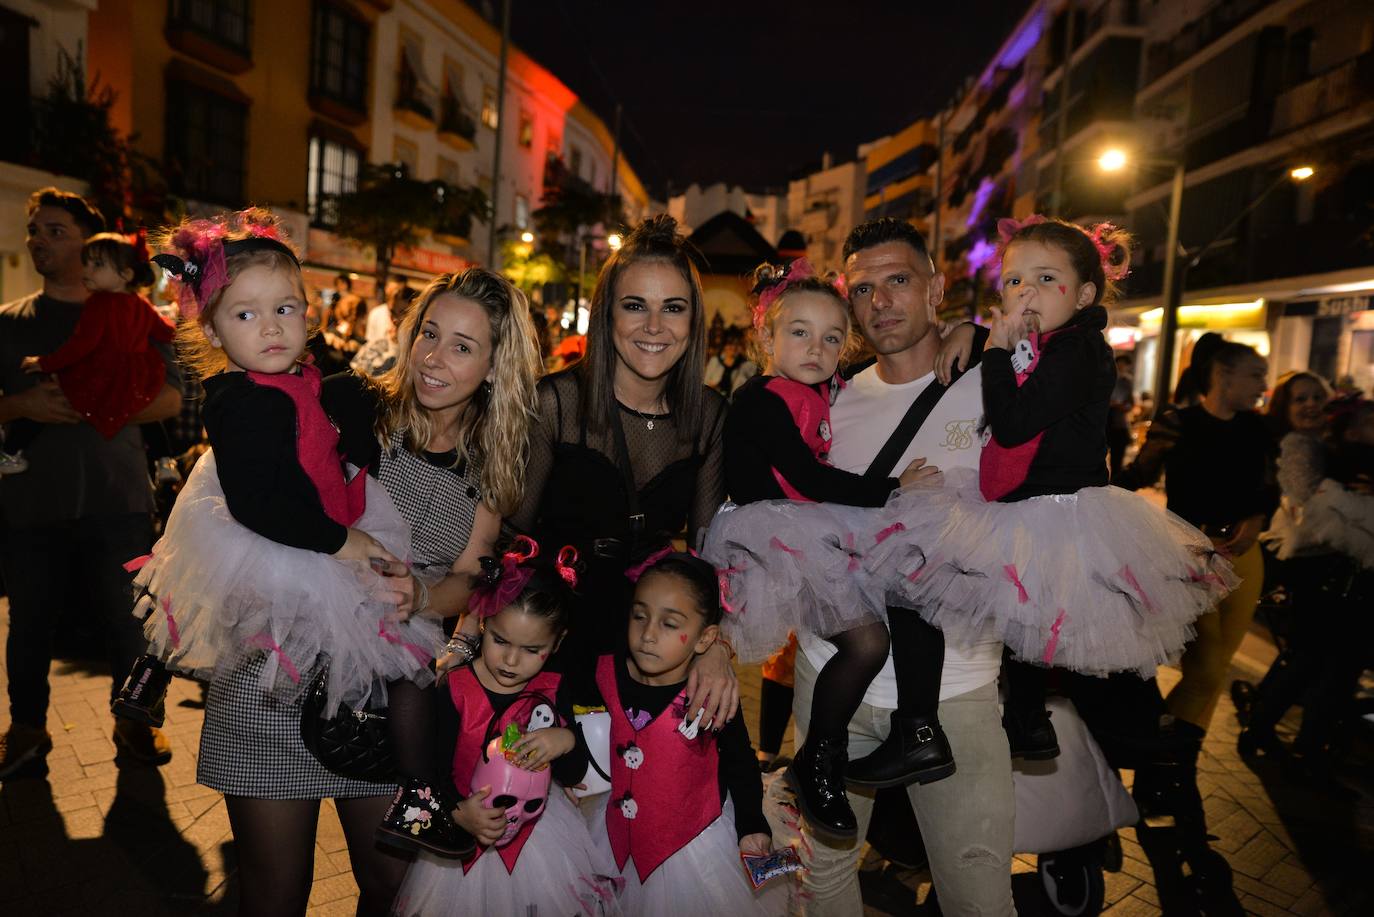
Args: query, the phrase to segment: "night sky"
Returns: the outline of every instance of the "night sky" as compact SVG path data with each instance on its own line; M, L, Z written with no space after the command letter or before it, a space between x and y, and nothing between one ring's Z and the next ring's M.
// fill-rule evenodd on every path
M621 141L630 161L655 198L664 199L670 182L675 194L692 182L727 181L754 190L777 189L819 167L823 152L832 151L836 163L853 159L857 145L886 135L938 110L968 77L977 75L1028 7L1022 0L846 0L834 2L762 0L512 0L512 36L515 43L559 77L611 126L616 100L623 105Z

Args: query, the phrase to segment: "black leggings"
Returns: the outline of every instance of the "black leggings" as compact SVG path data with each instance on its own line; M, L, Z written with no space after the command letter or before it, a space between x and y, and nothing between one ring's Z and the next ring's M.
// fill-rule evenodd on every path
M239 886L239 914L243 917L297 917L306 913L312 882L319 800L271 800L248 797L225 796L238 860ZM353 874L359 888L357 915L383 917L388 911L409 865L407 861L376 846L375 832L392 797L379 796L335 800L335 806L346 838Z

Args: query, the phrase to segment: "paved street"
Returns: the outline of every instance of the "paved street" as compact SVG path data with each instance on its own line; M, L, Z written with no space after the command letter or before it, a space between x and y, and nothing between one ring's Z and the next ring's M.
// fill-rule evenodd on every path
M237 906L233 845L222 797L194 782L195 762L201 717L199 686L177 679L169 699L167 732L176 750L172 763L155 770L116 761L107 708L108 677L99 664L70 659L54 663L50 724L54 745L45 779L13 779L0 787L0 915L234 914ZM1235 886L1247 911L1260 915L1374 913L1367 875L1374 862L1374 789L1367 736L1345 778L1363 772L1362 782L1343 795L1284 787L1276 770L1252 770L1234 754L1236 727L1230 702L1223 697L1202 761L1202 786L1215 845L1235 868ZM310 914L353 914L355 891L341 830L328 801L320 817ZM907 914L929 893L929 874L888 867L870 859L862 875L870 914ZM1121 872L1107 875L1108 913L1122 915L1158 913L1152 874L1130 830L1121 833L1126 858ZM1258 678L1274 654L1271 645L1251 634L1236 661L1235 675ZM1033 856L1016 863L1018 908L1023 915L1039 914ZM744 672L746 714L752 727L757 722L758 676ZM4 633L7 611L0 612L0 637ZM1162 680L1170 684L1177 674L1164 671ZM0 729L8 725L7 714L0 714Z

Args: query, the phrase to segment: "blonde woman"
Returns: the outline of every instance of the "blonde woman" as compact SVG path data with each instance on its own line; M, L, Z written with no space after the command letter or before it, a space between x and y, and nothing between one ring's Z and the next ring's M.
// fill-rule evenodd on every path
M442 618L456 616L465 609L473 575L480 572L479 557L493 554L502 516L518 506L522 497L539 357L525 296L498 275L475 267L459 274L440 275L422 292L401 321L397 365L378 379L346 373L326 380L321 400L338 427L348 460L376 475L410 526L412 564L405 584L413 592L415 612ZM439 835L440 830L462 831L441 818L410 824L420 807L393 803L384 820L378 839L393 845L445 852L470 848L471 838ZM428 730L397 739L398 770L434 786L441 780ZM424 692L405 690L391 693L391 706L429 703ZM428 717L401 717L405 722L427 722Z

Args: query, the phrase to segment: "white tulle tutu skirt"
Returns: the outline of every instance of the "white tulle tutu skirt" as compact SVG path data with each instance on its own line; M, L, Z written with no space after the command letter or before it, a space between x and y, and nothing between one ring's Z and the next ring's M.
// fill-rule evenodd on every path
M290 702L305 689L304 678L322 657L328 658L327 710L340 703L359 708L371 697L384 701L386 681L407 679L423 685L434 680L428 665L444 642L437 622L422 618L400 621L393 609L370 598L383 579L364 564L340 562L329 555L282 545L260 536L237 522L228 510L211 451L196 463L175 503L164 532L134 582L143 593L135 608L151 647L173 670L208 680L221 665L237 664L245 651L262 651L266 656L259 684L271 696ZM354 526L370 534L397 557L409 557L409 529L382 486L370 478L366 482L366 511Z
M618 899L620 880L612 858L594 843L580 814L555 785L544 813L534 827L512 871L508 874L504 861L492 850L485 851L466 874L459 863L421 852L408 870L391 912L397 917L437 917L467 915L578 915L584 917L653 913L627 910Z
M706 915L730 915L734 917L768 917L787 914L792 900L792 881L786 877L774 880L756 891L745 874L739 851L731 801L727 799L720 816L692 841L664 862L641 883L632 857L626 859L620 903L626 915L662 917L702 917ZM605 813L610 793L583 801L585 806L593 806L588 815L593 841L600 855L610 858L614 869L614 859L605 825Z
M1159 664L1176 660L1195 633L1194 621L1239 584L1231 566L1199 530L1141 497L1114 486L1085 488L1074 494L1037 497L1013 503L985 502L974 469L952 469L930 484L898 491L879 513L878 526L889 535L865 553L865 564L888 586L887 604L915 609L958 645L995 636L1023 661L1066 668L1093 675L1132 670L1148 678Z
M774 500L738 506L727 503L719 510L701 539L700 555L720 571L723 598L727 605L722 627L743 662L762 662L787 642L792 631L804 631L826 638L864 624L885 620L883 585L867 569L862 559L878 531L876 510L835 504Z
M1310 499L1301 505L1286 500L1273 517L1270 530L1262 537L1273 546L1279 559L1284 560L1313 549L1334 550L1352 558L1366 569L1374 569L1374 496L1352 492L1333 479L1324 479Z

